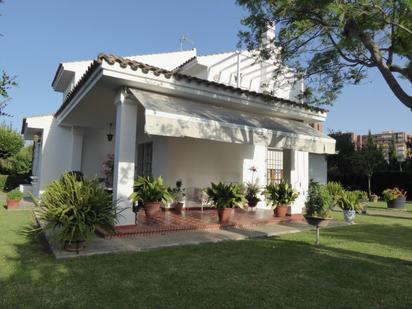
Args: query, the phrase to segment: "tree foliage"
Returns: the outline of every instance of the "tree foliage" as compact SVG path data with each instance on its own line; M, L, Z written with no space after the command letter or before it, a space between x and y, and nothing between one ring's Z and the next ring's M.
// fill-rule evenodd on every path
M241 21L249 30L239 32L240 40L249 49L259 49L262 57L268 59L270 55L279 54L278 60L304 75L306 87L304 96L309 103L318 104L328 104L333 102L345 84L359 84L367 75L368 68L377 68L395 96L405 105L412 109L412 96L406 91L412 82L412 0L364 0L354 1L332 0L237 0L237 3L248 11L248 16ZM268 47L261 45L261 38L268 24L274 20L280 29L275 43ZM407 81L406 86L399 82L401 78ZM274 75L282 74L281 66Z
M32 166L33 146L28 146L20 149L17 153L6 159L0 159L0 170L1 174L10 175L26 175L30 174Z
M21 148L23 147L24 143L23 139L20 134L15 131L10 127L4 124L0 124L0 157L1 159L5 159L14 155L18 153Z

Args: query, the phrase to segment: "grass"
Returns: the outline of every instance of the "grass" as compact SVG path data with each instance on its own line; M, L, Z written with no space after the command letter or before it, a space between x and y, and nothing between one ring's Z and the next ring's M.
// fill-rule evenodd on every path
M64 260L56 260L46 251L41 243L23 231L31 226L32 218L30 211L9 212L0 209L0 308L43 308L47 307L70 308L331 308L412 308L412 294L410 290L412 274L412 219L379 216L357 216L357 225L321 231L321 246L314 246L314 231L269 238L163 249L137 253L104 255ZM342 213L333 214L341 220Z

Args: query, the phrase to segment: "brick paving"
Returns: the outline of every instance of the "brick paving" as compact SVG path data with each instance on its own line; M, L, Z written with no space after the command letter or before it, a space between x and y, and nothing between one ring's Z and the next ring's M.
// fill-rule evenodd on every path
M242 227L259 225L264 224L273 224L288 223L292 221L292 217L278 218L273 216L273 210L257 209L249 210L235 209L232 217L229 223L224 225L219 224L218 217L216 209L208 209L204 210L189 210L183 211L180 215L172 211L160 211L156 217L151 219L146 218L143 210L139 211L136 217L136 225L116 227L116 234L112 234L102 230L98 230L98 233L105 238L122 237L127 237L135 235L143 235L157 233L163 233L179 231L187 231L213 229L217 229L229 227Z

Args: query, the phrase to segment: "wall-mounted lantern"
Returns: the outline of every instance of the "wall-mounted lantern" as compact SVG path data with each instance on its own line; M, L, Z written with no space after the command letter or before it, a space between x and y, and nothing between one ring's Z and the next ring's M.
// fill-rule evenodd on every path
M112 123L110 123L109 126L109 133L107 135L107 139L109 142L112 141L114 135L112 133Z

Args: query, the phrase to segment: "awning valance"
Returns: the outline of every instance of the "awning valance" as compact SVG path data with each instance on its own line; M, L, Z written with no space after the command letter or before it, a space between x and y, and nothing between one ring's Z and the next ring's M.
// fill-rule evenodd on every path
M142 105L145 110L145 130L147 134L165 136L198 138L224 142L247 144L263 144L269 147L291 149L316 153L326 153L330 154L335 152L335 140L314 129L307 124L297 121L266 116L193 101L187 99L133 89L129 90Z

